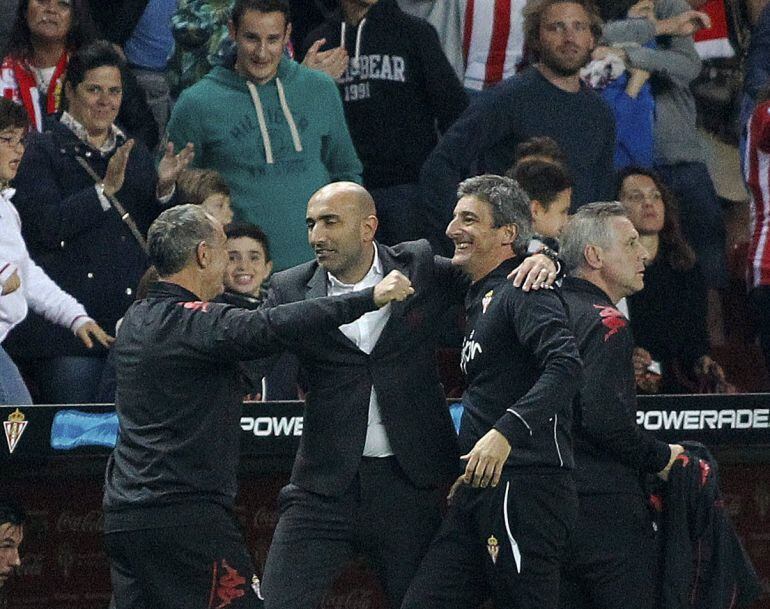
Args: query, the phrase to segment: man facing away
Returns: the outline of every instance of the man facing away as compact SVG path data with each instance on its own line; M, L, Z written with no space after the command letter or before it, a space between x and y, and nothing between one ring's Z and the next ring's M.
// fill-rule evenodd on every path
M447 609L476 607L490 596L497 607L521 609L556 609L562 554L577 513L577 501L572 474L573 463L570 431L573 396L581 382L581 361L561 303L555 291L522 292L505 279L520 260L517 253L525 249L532 231L528 197L513 179L484 174L461 182L452 220L446 231L456 247L452 262L472 281L465 300L467 325L460 363L469 384L463 396L464 411L458 436L466 465L464 475L456 484L449 511L404 600L402 609Z
M379 243L391 245L419 237L418 206L420 202L418 183L420 169L440 138L468 105L466 95L441 48L436 32L431 25L402 11L395 0L341 0L339 9L310 34L307 43L325 40L325 47L346 48L348 59L346 68L338 80L348 126L363 167L364 185L375 200L379 222L377 239Z
M576 398L574 435L575 479L580 501L579 515L563 565L564 574L560 606L565 609L588 607L599 609L651 609L656 606L657 560L655 534L641 481L643 474L657 474L665 479L682 447L655 440L643 432L636 423L636 387L632 357L634 344L628 320L615 308L618 301L644 288L644 262L648 255L622 205L614 203L593 203L582 208L569 220L562 234L561 252L570 274L563 282L562 293L584 364L584 382Z
M287 346L292 347L412 292L408 279L395 272L369 289L346 296L253 311L207 301L220 294L227 257L226 240L221 224L196 205L181 205L163 212L151 226L148 235L149 258L161 277L145 299L135 302L125 315L114 348L117 382L116 405L120 428L119 439L106 467L104 504L106 542L117 609L205 609L227 605L235 608L260 606L259 581L233 516L239 448L242 387L237 362L263 357Z

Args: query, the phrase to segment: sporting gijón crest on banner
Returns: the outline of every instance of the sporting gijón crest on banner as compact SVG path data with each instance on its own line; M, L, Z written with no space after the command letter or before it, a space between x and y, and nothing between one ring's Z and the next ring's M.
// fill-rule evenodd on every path
M13 453L28 423L24 414L17 408L14 412L10 414L7 420L3 422L5 434L9 451L11 453Z

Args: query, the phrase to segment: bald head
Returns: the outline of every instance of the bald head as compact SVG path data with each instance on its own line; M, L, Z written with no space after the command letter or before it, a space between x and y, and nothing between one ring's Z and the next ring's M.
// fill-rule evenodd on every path
M313 194L309 202L309 206L315 201L323 201L330 204L337 205L345 205L351 207L350 211L358 213L361 217L372 216L376 216L376 209L374 201L370 193L360 185L353 182L348 182L343 181L329 184L321 188Z
M336 182L323 187L312 196L308 203L307 213L308 239L320 265L339 280L348 283L356 283L365 276L372 264L374 251L373 242L378 223L374 201L369 193L360 185L350 182Z

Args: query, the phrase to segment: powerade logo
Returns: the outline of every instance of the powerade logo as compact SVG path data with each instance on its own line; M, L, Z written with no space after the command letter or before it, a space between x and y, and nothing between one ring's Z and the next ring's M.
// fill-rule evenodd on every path
M649 431L668 430L697 430L702 431L728 429L770 429L770 409L725 409L723 410L683 410L679 411L667 410L637 411L637 423Z
M240 422L241 427L244 432L249 432L258 437L302 436L303 427L303 417L298 416L294 417L241 417Z

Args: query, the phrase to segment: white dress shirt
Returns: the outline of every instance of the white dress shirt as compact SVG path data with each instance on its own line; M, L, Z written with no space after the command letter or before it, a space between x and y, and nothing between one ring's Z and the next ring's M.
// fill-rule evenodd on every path
M370 354L375 346L390 316L390 304L376 310L366 313L353 322L340 326L339 330L364 353ZM374 386L372 386L369 405L367 432L363 455L367 457L387 457L393 454L381 416L376 393ZM353 284L346 284L341 282L332 275L327 272L327 292L329 296L344 294L375 286L384 276L382 264L375 244L373 244L374 250L374 259L371 268L360 282Z

